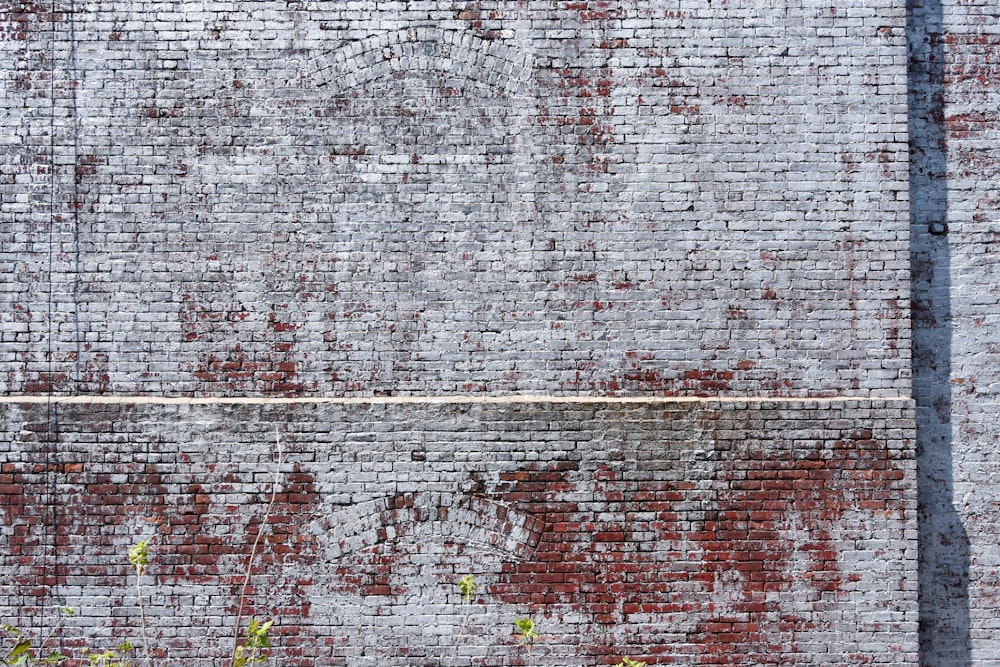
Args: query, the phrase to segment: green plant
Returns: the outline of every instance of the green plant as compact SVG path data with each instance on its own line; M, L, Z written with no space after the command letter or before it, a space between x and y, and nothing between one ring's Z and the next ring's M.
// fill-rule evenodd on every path
M135 649L130 642L124 641L117 645L116 649L99 652L93 651L88 653L87 657L90 664L94 667L131 667L131 662L125 658L124 654Z
M135 572L140 576L143 574L148 563L148 541L142 540L128 549L128 559Z
M271 647L269 632L274 620L260 621L252 618L241 636L242 616L246 594L258 549L275 503L280 482L283 451L280 437L276 431L277 462L269 500L255 540L248 554L237 612L231 664L235 667L264 663L269 656L262 651ZM38 665L58 665L70 657L58 651L52 651L45 655L40 655L47 643L74 612L70 607L60 608L60 619L34 648L33 640L18 627L10 624L0 624L0 665L12 667L32 667ZM149 541L142 540L127 549L127 559L136 577L135 584L146 667L153 667L152 657L145 612L142 583L150 562ZM102 651L91 650L85 646L80 649L81 659L85 658L91 667L132 667L132 660L127 654L135 650L130 641L122 641L115 648ZM468 604L475 589L471 574L460 582L464 599Z
M240 667L248 662L263 662L267 656L257 656L255 649L269 647L267 632L273 622L269 620L262 624L255 619L251 620L245 634L246 648L240 645L240 631L245 598L258 548L275 502L281 477L283 451L280 435L276 429L275 433L277 454L274 478L271 485L271 495L260 523L254 542L248 555L237 610L232 658L232 667ZM258 633L263 632L262 639L266 644L254 646L249 645L252 637L256 641L262 640ZM255 659L250 660L247 656L247 649L251 649Z
M614 667L646 667L646 663L641 661L633 660L627 656L623 656L622 661L615 665Z
M449 667L453 666L467 626L471 611L472 600L475 594L476 586L473 575L468 574L463 576L458 580L457 585L462 596L464 610L462 622L460 627L454 638L453 652L449 663Z
M476 587L473 576L474 575L468 574L460 578L457 584L462 595L464 604L469 604L472 598L475 593Z
M2 658L2 664L11 666L18 665L56 665L67 657L57 651L50 652L46 657L37 657L32 649L30 640L21 636L17 627L6 624L1 627L6 632L15 635L15 642L5 657Z
M528 617L517 619L514 621L516 631L515 638L526 646L529 667L531 663L532 646L539 637L534 621Z
M261 623L255 619L251 619L245 633L244 644L235 646L233 661L234 667L242 667L266 661L268 655L261 653L262 649L271 648L268 632L273 623L271 620Z
M145 660L147 667L151 667L152 663L149 645L141 585L142 579L149 561L148 556L148 544L147 540L142 540L128 549L128 559L131 566L136 575L136 587L137 603L140 613L140 626L143 642ZM99 667L119 667L122 663L115 662L93 663L93 654L91 654L91 662ZM109 656L108 660L113 660ZM131 643L128 648L131 649Z
M518 640L530 646L539 638L534 621L530 618L526 618L515 619L515 625L517 632L515 633Z
M2 624L0 628L4 634L9 635L13 640L13 645L0 660L3 665L16 666L47 665L57 665L67 657L59 651L52 651L43 657L36 655L36 650L32 649L31 639L24 634L19 627L9 624ZM67 618L72 617L75 611L67 606L59 609L59 620L44 638L39 642L38 651L43 650L45 645L65 622Z

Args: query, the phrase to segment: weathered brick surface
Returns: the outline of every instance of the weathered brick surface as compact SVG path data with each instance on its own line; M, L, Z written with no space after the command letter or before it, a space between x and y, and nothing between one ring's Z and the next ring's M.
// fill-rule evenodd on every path
M914 381L920 434L922 654L927 665L996 664L1000 659L1000 599L997 595L1000 527L997 516L995 446L999 438L1000 388L996 379L1000 289L997 282L998 201L997 176L1000 160L997 98L1000 57L999 12L990 4L943 1L912 2L911 13L911 128L912 140Z
M627 653L660 664L916 664L916 510L912 415L907 400L838 402L574 403L205 405L4 404L0 504L7 553L0 564L0 612L7 614L45 604L71 604L81 609L65 636L103 637L116 624L135 637L135 595L123 553L139 537L152 540L147 615L169 664L206 665L228 645L245 554L260 528L275 468L275 431L284 443L281 479L254 574L248 611L280 617L275 654L278 665L445 664L462 613L455 580L472 571L483 593L471 614L471 641L458 664L518 664L511 619L531 613L544 637L535 651L536 664L611 664ZM47 442L53 420L59 423L59 443Z
M904 11L888 0L843 7L817 2L724 4L687 0L671 7L640 2L432 2L56 3L54 12L32 2L0 5L0 49L6 134L0 160L0 263L18 279L0 292L4 325L0 386L5 392L221 394L657 393L664 394L900 395L909 384L909 360Z
M489 593L473 612L474 664L518 664L509 620L530 611L542 622L545 664L614 664L624 652L661 664L916 664L914 413L910 401L910 186L931 218L942 145L922 126L932 175L907 182L905 12L901 2L612 2L202 2L74 2L0 2L0 270L0 390L4 394L0 467L0 606L37 624L40 605L69 603L83 611L65 638L106 636L135 615L121 554L139 536L153 537L158 570L149 612L169 664L204 664L225 652L246 545L257 535L271 475L275 425L287 444L282 486L254 583L254 610L279 617L280 664L444 664L460 617L453 580L472 569ZM945 648L958 627L969 637L969 599L940 588L925 597L925 634ZM924 465L924 514L951 536L972 513L956 513L947 494L983 479L970 473L954 484ZM605 398L608 403L471 401L514 393ZM951 353L927 319L922 373ZM323 396L456 399L460 402L309 403ZM614 397L719 396L711 403L614 403ZM128 404L132 396L205 396L202 405ZM109 403L32 403L43 394L103 396ZM923 419L937 406L932 375L917 391ZM286 404L226 404L247 395L303 398ZM923 560L950 568L970 555L948 549ZM974 632L989 632L993 610L986 601ZM971 116L954 127L988 129L989 117ZM970 174L966 192L985 192L987 180ZM971 401L969 425L989 423ZM992 53L988 40L954 47ZM969 506L990 522L989 501ZM909 17L936 15L913 2Z

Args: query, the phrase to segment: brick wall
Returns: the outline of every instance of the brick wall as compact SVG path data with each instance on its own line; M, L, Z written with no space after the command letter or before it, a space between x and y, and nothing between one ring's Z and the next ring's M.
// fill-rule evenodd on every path
M508 630L513 616L531 613L540 620L546 664L614 664L625 652L661 664L916 664L914 405L911 401L909 190L908 178L906 12L901 3L737 2L172 2L140 3L0 1L0 237L0 318L2 611L40 628L43 605L70 603L82 611L63 639L106 637L135 616L122 553L138 536L152 537L157 561L149 613L168 664L206 664L226 652L246 544L258 533L272 473L274 426L287 445L279 499L253 585L253 611L283 619L276 631L280 664L444 664L460 614L453 579L473 569L487 593L473 613L476 665L523 661Z
M6 612L39 604L71 604L80 610L66 632L67 641L83 632L94 642L116 624L135 634L135 594L124 553L137 538L150 539L153 564L146 579L150 624L169 664L208 665L228 647L245 559L267 505L277 459L275 432L281 433L280 484L254 572L248 612L281 617L274 633L278 665L446 664L462 613L456 580L471 571L482 592L471 615L471 646L460 655L483 665L511 664L520 653L511 635L513 618L532 614L543 637L534 654L544 664L611 664L626 653L659 664L916 664L916 514L912 419L907 400L793 402L470 402L261 404L4 404L0 510L8 552L0 563L0 608ZM53 420L59 421L59 443L48 442Z
M2 242L4 269L19 279L4 290L3 391L137 394L417 394L497 392L822 395L898 396L909 383L906 103L903 10L887 0L845 9L818 3L682 3L674 9L638 3L151 3L118 7L82 1L46 12L41 4L15 3L0 17L5 73Z

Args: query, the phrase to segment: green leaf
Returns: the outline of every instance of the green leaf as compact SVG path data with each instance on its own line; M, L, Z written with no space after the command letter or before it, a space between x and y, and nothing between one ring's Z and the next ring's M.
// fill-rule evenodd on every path
M57 651L50 652L50 654L40 661L42 664L55 665L68 658L67 656Z
M246 648L253 649L268 648L272 646L269 641L268 632L274 622L272 619L262 623L256 619L251 619L245 634L246 640ZM253 658L247 658L248 661Z
M536 640L539 636L536 630L534 621L530 618L515 619L515 626L517 630L517 636L520 640L530 644Z
M91 664L101 667L127 667L126 663L118 659L121 657L115 650L106 650L102 652L93 652L89 653L88 658Z
M613 667L646 667L646 663L644 662L630 659L628 656L623 656L622 661Z
M128 559L134 570L139 575L143 574L148 562L148 541L142 540L128 550Z
M16 642L4 661L9 662L12 660L20 660L24 658L30 657L30 641L27 639L22 639Z
M474 575L468 574L459 579L458 586L462 595L464 603L469 603L475 592L476 587L473 576Z

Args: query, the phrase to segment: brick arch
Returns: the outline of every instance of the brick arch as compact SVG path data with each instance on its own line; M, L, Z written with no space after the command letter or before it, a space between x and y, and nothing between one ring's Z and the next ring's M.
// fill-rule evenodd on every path
M375 80L396 74L417 71L435 71L444 72L516 95L526 90L531 68L531 55L511 45L492 40L485 40L463 31L443 29L431 26L422 26L372 36L350 43L334 52L312 59L313 82L336 96Z
M454 494L413 493L375 499L339 510L312 524L311 530L318 538L330 560L337 560L383 543L404 540L428 540L461 543L489 549L512 559L522 560L531 556L543 533L545 524L532 516L508 506L483 497Z

